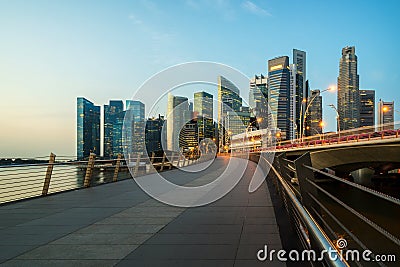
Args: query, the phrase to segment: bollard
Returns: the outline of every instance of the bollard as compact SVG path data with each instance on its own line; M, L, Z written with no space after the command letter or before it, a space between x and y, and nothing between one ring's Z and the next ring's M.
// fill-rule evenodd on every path
M117 180L118 175L119 171L121 158L121 154L119 152L117 159L115 169L114 171L113 182L116 182Z
M94 153L90 153L90 154L87 166L86 171L84 182L84 186L85 188L90 187L91 179L92 174L95 160L96 156Z
M139 154L137 154L137 156L134 172L134 177L135 177L137 176L140 164L141 155Z
M49 158L49 162L46 173L45 180L43 186L42 192L42 196L46 196L47 195L50 183L52 172L55 160L56 155L52 153L51 153Z
M163 171L165 162L166 154L164 151L162 161L160 169L160 171Z

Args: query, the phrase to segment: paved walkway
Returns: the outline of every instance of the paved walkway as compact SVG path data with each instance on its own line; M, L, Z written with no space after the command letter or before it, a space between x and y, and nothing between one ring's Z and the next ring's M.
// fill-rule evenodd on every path
M255 193L248 193L248 184L257 165L250 163L240 183L227 195L214 203L201 207L187 209L168 206L152 199L139 188L133 180L128 180L81 190L73 191L36 199L0 206L0 264L6 266L166 266L265 266L265 262L261 263L256 260L256 252L267 243L269 249L282 249L281 242L270 195L265 182ZM218 159L204 172L188 174L176 169L162 174L177 184L194 185L208 182L214 179L223 171L228 159L223 157ZM286 266L281 262L273 262L272 266ZM236 161L238 165L242 163L242 159L230 159Z

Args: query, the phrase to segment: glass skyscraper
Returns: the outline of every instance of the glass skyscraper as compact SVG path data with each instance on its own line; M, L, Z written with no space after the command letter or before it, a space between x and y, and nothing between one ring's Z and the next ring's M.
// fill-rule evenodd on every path
M211 139L215 137L214 134L213 110L213 95L206 92L195 92L194 95L194 116L197 121L198 135L199 142L205 138L209 138Z
M281 138L286 140L289 136L290 110L290 82L289 59L287 56L283 56L272 59L268 61L268 100L270 107L271 111L271 115L269 116L269 120L273 120L276 126L281 132ZM271 122L269 125L273 125Z
M179 151L179 136L181 129L191 118L191 112L189 108L188 98L179 96L175 96L170 93L168 95L167 118L167 148L165 149L172 151Z
M293 49L293 61L294 69L292 66L292 74L293 76L292 81L294 82L293 87L291 94L291 106L294 110L291 116L291 124L292 134L297 129L296 133L291 135L291 139L295 138L296 134L298 136L302 130L301 128L306 126L299 120L304 120L304 116L306 116L305 111L310 92L308 87L306 85L306 52L297 49ZM296 122L296 126L292 125Z
M338 82L337 106L339 117L340 130L344 130L356 128L360 127L360 105L359 82L359 76L357 70L357 57L355 54L355 46L351 47L344 47L342 50L342 56L340 60L339 69L339 73Z
M260 128L264 129L267 127L268 109L268 81L267 77L266 77L261 74L260 76L255 75L250 81L249 100L249 105L252 112L258 120L258 124L260 125Z
M100 106L96 106L90 101L82 97L78 97L77 100L77 155L78 161L88 157L91 152L100 155Z
M209 118L213 119L213 95L203 91L204 92L198 92L194 93L194 109L195 117L200 116Z
M307 119L308 123L308 130L306 127L306 134L307 136L319 134L322 134L323 129L321 124L322 122L322 115L323 117L322 108L322 97L320 94L320 90L316 89L317 90L311 90L310 99L315 99L311 103L309 107Z
M375 90L359 90L360 94L360 106L361 104L360 111L360 127L371 126L375 125Z
M105 158L111 158L115 157L119 153L123 153L122 148L122 127L121 120L123 123L124 115L123 100L110 100L108 105L104 105L104 126L103 149L103 154ZM115 144L117 147L113 148Z
M149 118L146 122L145 138L146 148L148 154L151 155L152 152L161 151L162 149L162 128L164 124L164 117L160 115L159 114L158 118Z
M229 143L229 136L225 128L227 112L230 111L234 111L239 112L242 105L242 99L240 96L240 92L238 88L231 82L223 76L218 76L218 111L219 147L220 150L223 150L225 146Z
M126 123L122 138L123 138L123 143L125 143L127 153L131 154L132 153L136 154L137 153L141 154L145 153L145 107L144 103L134 100L126 100L126 116L125 123Z
M390 102L383 101L380 99L378 103L378 131L393 129L394 129L394 113L395 109L394 105L394 101Z

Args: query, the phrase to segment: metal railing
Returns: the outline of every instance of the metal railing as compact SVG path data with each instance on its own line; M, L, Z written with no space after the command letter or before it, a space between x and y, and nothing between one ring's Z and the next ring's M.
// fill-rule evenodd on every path
M47 162L43 162L44 157L39 157L41 162L37 163L0 165L0 204L28 198L43 196L50 194L113 182L130 178L140 176L156 172L160 172L172 169L174 166L181 167L192 165L209 159L207 155L197 159L188 159L178 152L168 151L158 155L152 153L149 157L145 157L138 154L125 160L120 153L116 159L96 159L96 155L92 153L87 160L77 160L64 156L58 157L51 152Z
M346 264L360 266L369 265L374 266L378 265L385 266L396 262L379 262L376 255L393 255L398 261L400 254L400 200L362 185L340 178L332 174L313 168L311 164L310 152L308 152L293 161L287 159L285 153L279 153L272 164L258 156L264 162L258 162L262 166L266 164L271 167L268 177L273 181L283 200L284 205L294 223L299 237L305 248L319 251L331 248L337 249L336 241L343 238L347 241L347 247L342 250L343 255L350 250L357 250L360 256L363 251L370 250L372 262L365 262L359 255L359 261L352 258L346 262L337 262L326 258L325 263L329 266L342 266Z

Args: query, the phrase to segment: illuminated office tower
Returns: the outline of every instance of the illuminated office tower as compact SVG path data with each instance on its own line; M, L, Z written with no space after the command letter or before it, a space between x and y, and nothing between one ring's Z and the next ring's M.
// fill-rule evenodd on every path
M203 91L204 92L198 92L194 93L194 110L195 116L200 116L209 118L213 119L213 95Z
M394 101L390 102L385 102L380 99L378 103L378 131L393 129L394 129L394 113L395 109L394 106Z
M179 135L182 128L191 118L191 114L189 107L188 98L179 96L175 96L170 93L168 95L167 118L167 146L167 150L174 151L179 151Z
M269 120L273 120L276 126L281 132L281 138L286 140L289 136L290 120L290 82L289 59L287 56L283 56L272 59L268 61L268 101L271 111L271 115L269 116ZM273 123L268 123L271 125Z
M267 127L268 109L268 87L267 83L268 83L267 78L261 74L260 76L255 75L250 81L249 100L249 105L253 114L254 114L258 121L260 128L264 129Z
M213 110L213 95L206 92L195 92L194 95L194 116L197 121L198 135L199 142L205 138L209 138L211 139L215 137L214 133Z
M104 116L104 121L103 144L103 156L106 158L111 158L118 153L122 153L122 150L112 148L114 144L121 144L122 135L121 137L122 132L121 117L123 118L124 114L123 113L123 100L110 100L108 105L104 105L104 110L103 108ZM118 125L120 128L116 127L117 122L118 118ZM119 136L114 138L114 137L114 133ZM117 152L115 155L113 152ZM116 140L118 138L121 140Z
M306 127L307 136L319 134L322 134L323 129L322 118L323 115L322 110L322 97L320 94L320 90L316 89L317 90L311 90L310 99L314 99L310 104L308 111L307 118L308 125Z
M218 120L219 128L218 126L219 132L219 149L223 150L226 145L229 139L229 137L225 128L225 124L226 116L228 111L234 111L239 112L242 105L242 99L240 96L240 92L238 88L229 80L222 76L218 76Z
M78 97L77 100L77 155L78 161L88 157L91 152L100 155L100 106L96 106L90 101L82 97Z
M375 125L375 90L359 90L360 94L360 127L373 126Z
M145 138L146 148L148 154L151 155L152 152L161 151L162 149L162 128L164 124L164 117L160 115L159 114L158 118L149 118L146 122Z
M342 56L340 60L339 69L339 73L337 85L338 90L337 99L337 107L339 115L339 123L340 127L337 129L344 130L351 129L360 127L360 105L359 82L359 76L357 72L357 57L355 54L355 46L351 47L344 47L342 50Z

